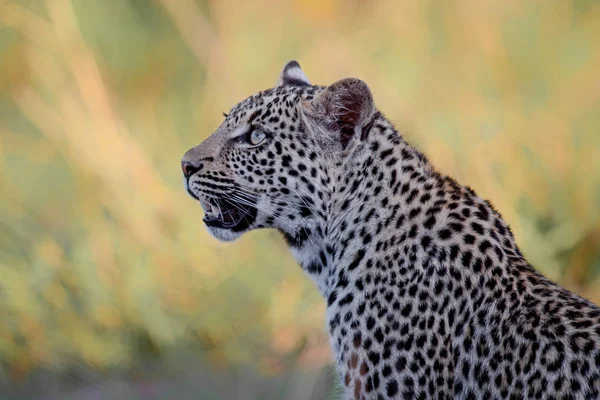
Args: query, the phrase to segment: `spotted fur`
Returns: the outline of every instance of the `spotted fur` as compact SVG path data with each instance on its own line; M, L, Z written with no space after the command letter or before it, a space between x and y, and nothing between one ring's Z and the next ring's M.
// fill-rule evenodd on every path
M206 206L209 202L226 199L230 207L239 207L243 220L234 229L208 228L220 240L233 240L252 228L275 228L281 232L302 268L314 279L327 304L327 325L346 399L524 399L591 399L600 397L600 308L555 284L536 271L521 254L509 227L489 202L477 196L476 192L437 172L423 154L407 143L391 124L375 107L368 85L357 79L345 79L327 87L312 86L296 62L288 63L276 87L252 96L235 106L215 133L183 157L187 191ZM266 138L257 146L248 143L248 135L258 129Z

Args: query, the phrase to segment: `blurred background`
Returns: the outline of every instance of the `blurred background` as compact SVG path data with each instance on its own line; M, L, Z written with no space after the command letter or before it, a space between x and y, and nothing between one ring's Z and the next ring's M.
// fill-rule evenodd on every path
M529 261L546 275L595 302L600 304L600 2L592 0L528 1L523 0L442 2L435 1L315 0L308 1L152 0L0 0L0 399L291 399L336 398L336 384L324 322L324 306L314 286L300 271L276 232L252 232L233 244L220 244L204 231L201 208L183 190L179 161L183 153L218 128L224 111L251 94L273 86L285 62L297 58L312 83L327 84L352 75L369 82L377 104L412 144L424 151L438 168L491 200L509 223Z

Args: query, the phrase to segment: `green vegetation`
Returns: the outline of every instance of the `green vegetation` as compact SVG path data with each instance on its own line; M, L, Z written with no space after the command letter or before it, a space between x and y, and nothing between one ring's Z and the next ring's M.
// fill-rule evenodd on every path
M313 83L326 84L347 76L358 76L370 84L378 105L412 143L424 151L438 168L489 198L512 226L524 253L547 276L600 304L600 51L600 3L587 0L544 1L460 2L453 7L439 2L314 1L256 2L173 0L0 0L0 358L5 379L22 382L39 368L62 373L75 365L100 371L133 370L150 361L166 364L167 353L182 351L193 354L213 371L238 365L265 376L283 376L293 370L316 370L330 363L329 346L323 326L324 307L312 283L299 271L276 232L253 232L234 244L219 244L204 231L201 209L182 190L179 157L219 126L222 111L256 91L272 86L285 62L297 58Z

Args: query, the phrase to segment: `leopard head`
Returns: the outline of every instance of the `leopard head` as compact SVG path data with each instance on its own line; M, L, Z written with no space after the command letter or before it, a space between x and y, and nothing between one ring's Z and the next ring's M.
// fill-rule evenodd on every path
M314 233L322 232L337 185L343 184L344 163L364 144L376 112L370 90L363 81L353 78L343 79L327 87L312 85L295 60L285 65L275 88L263 91L248 98L233 107L217 130L205 140L185 153L181 162L186 191L202 205L205 213L204 222L213 236L224 241L234 240L247 231L259 228L274 228L280 230L292 246L300 246Z

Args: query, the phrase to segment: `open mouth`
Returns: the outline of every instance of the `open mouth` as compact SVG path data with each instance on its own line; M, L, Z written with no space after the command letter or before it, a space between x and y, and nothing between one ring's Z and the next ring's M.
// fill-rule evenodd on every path
M257 209L249 205L236 203L227 199L211 199L207 201L200 201L205 213L204 222L207 226L225 229L229 229L233 231L242 231L248 228L256 219Z

